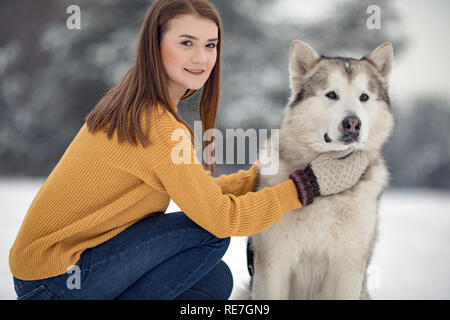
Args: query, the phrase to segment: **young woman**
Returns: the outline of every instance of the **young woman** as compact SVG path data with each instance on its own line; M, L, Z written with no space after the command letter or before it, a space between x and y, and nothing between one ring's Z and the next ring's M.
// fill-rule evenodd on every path
M244 236L259 232L279 221L285 211L306 205L320 194L321 178L333 161L340 161L343 172L339 185L356 183L363 170L354 164L362 161L360 156L353 154L341 160L329 160L292 173L291 178L278 185L254 193L258 175L256 163L248 170L215 178L196 159L192 141L193 131L177 113L177 103L203 88L200 106L200 113L204 130L214 128L219 100L222 24L216 9L206 0L156 0L150 8L140 31L135 64L120 83L104 96L87 117L86 121L35 197L26 215L10 253L9 260L18 299L227 299L232 291L233 282L230 270L222 260L232 236ZM171 198L183 211L164 215ZM187 155L190 161L180 161L180 154ZM341 187L336 187L333 192L343 191ZM179 140L179 132L185 139Z

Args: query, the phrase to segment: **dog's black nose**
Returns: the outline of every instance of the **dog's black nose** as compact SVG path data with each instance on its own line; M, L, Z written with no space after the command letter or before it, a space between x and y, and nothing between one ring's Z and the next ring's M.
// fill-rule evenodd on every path
M361 121L358 117L354 115L350 115L343 119L341 123L340 130L342 133L340 140L348 144L353 142L357 142L359 139L360 132L361 126Z
M361 121L357 116L351 115L343 119L342 124L341 122L342 127L341 129L344 135L351 135L357 137L359 136L360 129L361 127Z

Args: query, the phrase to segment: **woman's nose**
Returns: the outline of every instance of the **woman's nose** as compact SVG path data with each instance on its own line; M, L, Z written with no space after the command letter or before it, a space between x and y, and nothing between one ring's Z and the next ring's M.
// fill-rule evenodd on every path
M192 58L192 62L195 63L206 63L207 61L207 56L205 50L202 48L198 48L200 49L195 50L195 52Z

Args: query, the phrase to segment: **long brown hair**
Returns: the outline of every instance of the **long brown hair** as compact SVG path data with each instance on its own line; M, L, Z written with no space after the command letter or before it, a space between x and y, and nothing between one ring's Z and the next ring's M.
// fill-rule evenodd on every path
M119 144L126 138L129 143L137 146L136 134L141 144L145 147L151 144L140 127L140 116L145 107L149 116L152 110L158 102L179 121L185 125L190 132L193 145L197 146L195 134L191 128L174 110L168 90L168 78L163 66L160 49L160 42L168 21L177 16L185 14L194 14L211 20L216 23L218 30L217 57L215 65L203 88L199 109L200 117L204 131L215 128L216 117L219 105L221 62L220 58L223 26L218 12L214 5L207 0L155 0L147 12L139 33L135 63L125 75L121 82L109 91L86 117L86 121L89 131L94 132L102 128L105 124L110 123L107 134L110 140L116 127ZM197 91L188 89L181 98L181 101L187 99ZM209 164L205 161L204 168L210 167L214 175L214 163ZM203 140L203 151L210 144Z

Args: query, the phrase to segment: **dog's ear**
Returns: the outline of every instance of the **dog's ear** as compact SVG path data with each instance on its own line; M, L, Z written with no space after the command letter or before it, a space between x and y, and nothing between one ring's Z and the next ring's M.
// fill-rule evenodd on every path
M382 75L384 78L388 78L390 74L392 66L393 56L393 45L389 42L384 42L371 52L366 58L373 62L377 69Z
M315 50L311 48L308 44L300 40L295 40L291 43L290 52L290 57L289 66L290 78L291 90L295 93L299 91L304 76L311 68L314 64L320 57Z

